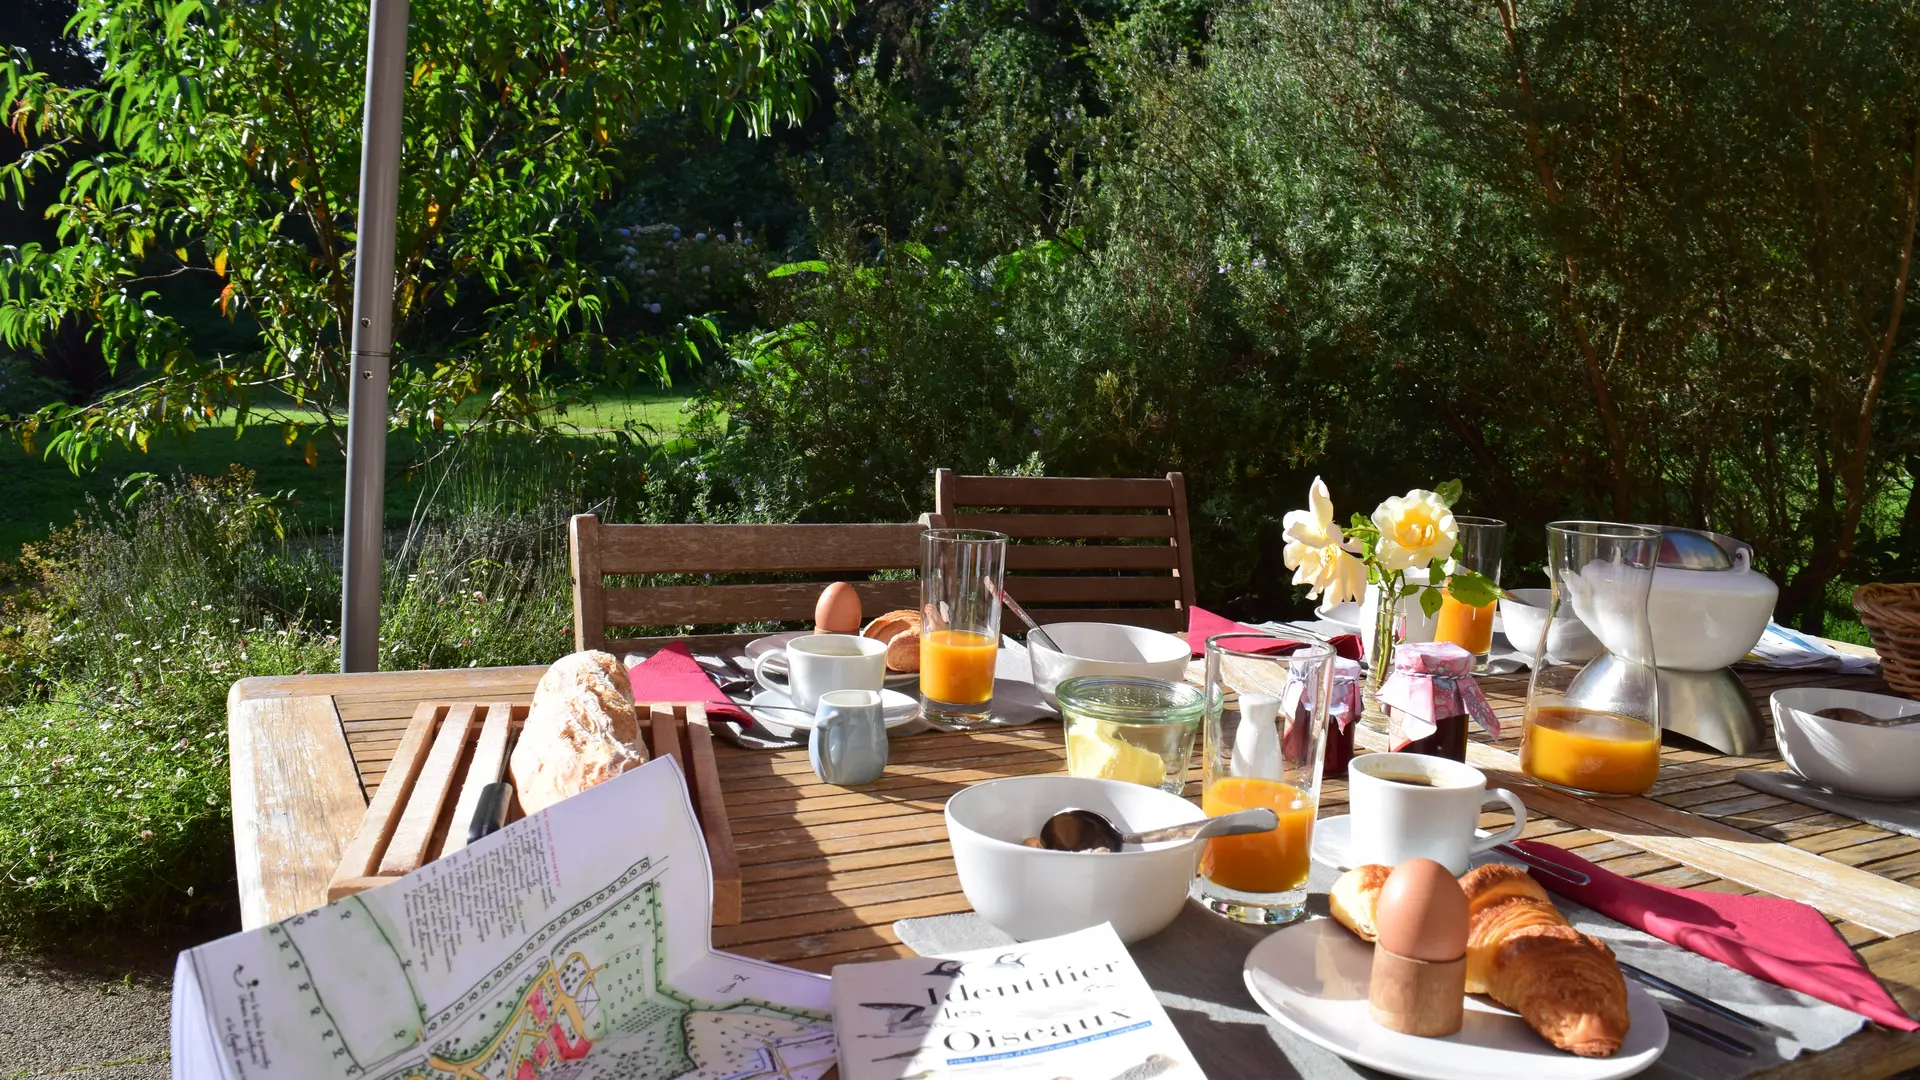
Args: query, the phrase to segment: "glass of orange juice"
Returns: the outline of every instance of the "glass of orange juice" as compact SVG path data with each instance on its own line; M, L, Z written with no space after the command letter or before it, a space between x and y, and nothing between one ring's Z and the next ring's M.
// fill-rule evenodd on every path
M1546 654L1534 662L1524 720L1521 765L1525 774L1554 787L1584 795L1624 796L1644 793L1658 780L1661 744L1659 684L1647 606L1662 533L1656 527L1602 522L1564 521L1548 525L1550 591L1548 625L1579 619L1599 639L1606 652L1589 663L1568 663Z
M1280 822L1275 831L1209 839L1189 893L1211 911L1237 921L1271 925L1291 922L1304 915L1312 833L1317 813L1335 654L1328 644L1307 644L1280 653L1272 635L1241 632L1213 636L1206 641L1203 809L1211 817L1263 806L1275 811Z
M1008 536L1002 533L978 530L940 529L922 532L920 683L923 717L939 725L960 731L992 726L991 706L1000 630L1000 592L1004 577Z
M1443 591L1435 629L1435 640L1460 645L1475 657L1475 670L1484 670L1490 654L1496 602L1477 607L1455 599L1450 592ZM1506 522L1494 518L1454 515L1459 534L1453 559L1458 568L1476 573L1498 585L1502 565Z

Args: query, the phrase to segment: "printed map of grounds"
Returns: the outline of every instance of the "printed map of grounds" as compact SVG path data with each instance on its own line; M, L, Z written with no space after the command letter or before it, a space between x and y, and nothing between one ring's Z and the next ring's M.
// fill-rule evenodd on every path
M398 1001L380 988L413 990L412 978L394 945L398 932L368 905L353 897L268 930L304 1003L314 1045L330 1047L342 1077L364 1080L606 1080L639 1076L692 1080L817 1080L836 1060L828 1015L748 999L725 1007L700 1000L665 981L665 933L659 895L666 860L642 859L603 889L540 926L514 953L449 1007L430 1014L416 991ZM393 1017L418 1017L418 1024L396 1029Z

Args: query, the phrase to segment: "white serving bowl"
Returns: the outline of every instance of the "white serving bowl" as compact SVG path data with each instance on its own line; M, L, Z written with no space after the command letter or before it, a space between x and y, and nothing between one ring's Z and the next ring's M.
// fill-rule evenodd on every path
M1841 792L1876 799L1901 800L1920 797L1920 702L1879 694L1823 688L1796 688L1777 691L1770 696L1776 742L1785 761L1796 774L1811 782ZM1913 718L1913 723L1895 727L1884 727L1834 720L1814 715L1817 710L1839 706L1886 718Z
M989 923L1020 940L1034 940L1111 922L1122 941L1133 942L1159 932L1179 915L1205 843L1185 840L1112 853L1057 852L1023 846L1021 839L1037 836L1044 821L1061 810L1074 807L1101 812L1124 832L1136 832L1204 819L1202 809L1182 798L1154 788L1119 781L1061 776L1022 776L990 781L970 787L947 800L945 816L957 873L968 901Z
M1657 567L1648 601L1648 617L1653 636L1655 662L1661 670L1710 671L1741 661L1764 634L1772 617L1778 594L1777 584L1751 568L1744 550L1729 570L1699 570L1665 566Z
M1507 589L1509 596L1499 599L1499 610L1508 642L1514 649L1536 661L1541 629L1546 620L1552 591L1545 588ZM1562 608L1563 618L1556 621L1547 645L1549 661L1565 663L1583 663L1598 657L1603 650L1601 643L1567 605Z
M1057 706L1055 691L1060 682L1079 676L1129 676L1180 682L1192 657L1186 638L1146 628L1122 624L1097 622L1063 622L1044 625L1046 636L1061 648L1057 652L1028 634L1027 641L1035 685L1049 704Z

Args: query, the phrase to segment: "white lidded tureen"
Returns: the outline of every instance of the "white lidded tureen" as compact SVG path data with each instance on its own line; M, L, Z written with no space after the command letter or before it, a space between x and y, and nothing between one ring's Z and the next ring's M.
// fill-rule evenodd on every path
M1649 599L1649 621L1652 630L1656 662L1661 671L1714 671L1742 659L1763 635L1772 616L1779 589L1773 581L1751 568L1751 550L1746 544L1703 531L1669 528L1663 530L1660 558Z
M1728 754L1745 754L1762 744L1761 718L1746 688L1728 666L1744 657L1766 632L1778 593L1777 585L1751 567L1751 548L1738 540L1702 530L1663 526L1660 553L1647 603L1658 682L1659 710L1663 729L1698 740ZM1609 567L1596 566L1568 586L1575 609L1608 650L1581 673L1578 697L1595 707L1604 707L1613 689L1619 657L1631 657L1633 649L1629 622L1613 617L1616 598Z

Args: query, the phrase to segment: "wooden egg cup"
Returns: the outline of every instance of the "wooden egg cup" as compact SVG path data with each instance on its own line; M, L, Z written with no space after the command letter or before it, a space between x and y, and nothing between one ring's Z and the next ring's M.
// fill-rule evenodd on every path
M1375 944L1368 995L1371 1018L1382 1026L1405 1034L1427 1037L1447 1036L1458 1032L1463 1026L1465 986L1465 956L1450 962L1430 962L1403 956Z

